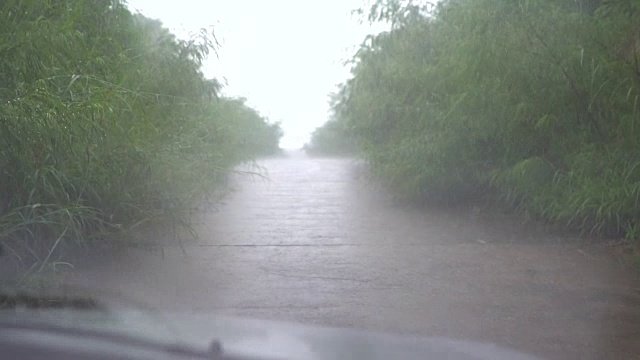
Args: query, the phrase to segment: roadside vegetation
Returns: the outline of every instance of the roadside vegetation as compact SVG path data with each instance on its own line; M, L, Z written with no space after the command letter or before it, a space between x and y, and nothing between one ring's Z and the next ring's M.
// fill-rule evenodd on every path
M448 202L468 201L483 195L498 199L535 217L590 233L639 239L640 235L640 10L640 2L629 0L500 1L496 0L443 0L436 6L417 1L378 0L363 14L370 21L388 22L391 30L366 39L352 59L352 77L340 87L339 98L333 103L334 119L315 133L311 143L318 149L331 147L332 138L326 135L343 128L337 139L347 136L354 142L377 176L403 196L427 201Z
M223 97L218 81L206 78L200 70L203 60L217 48L214 36L204 31L187 40L178 39L158 22L130 12L123 1L49 0L7 0L0 4L0 241L4 253L19 258L25 254L36 257L38 266L47 262L52 249L67 241L82 242L102 238L109 233L126 230L151 219L163 218L176 222L184 220L188 211L206 201L236 165L259 156L277 153L282 130L245 104L244 100Z

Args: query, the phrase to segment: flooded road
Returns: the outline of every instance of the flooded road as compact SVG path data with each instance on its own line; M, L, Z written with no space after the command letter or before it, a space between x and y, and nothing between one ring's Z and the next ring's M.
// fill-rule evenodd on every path
M217 212L204 213L197 221L198 240L183 239L182 245L150 239L150 245L118 249L98 260L78 262L75 282L83 286L106 289L161 309L183 311L215 311L227 314L314 324L486 341L555 359L640 359L640 299L637 279L598 247L572 242L518 225L484 218L482 212L445 212L400 205L365 177L361 166L349 159L312 159L296 153L287 157L262 161L270 179L246 176L233 178L234 191Z

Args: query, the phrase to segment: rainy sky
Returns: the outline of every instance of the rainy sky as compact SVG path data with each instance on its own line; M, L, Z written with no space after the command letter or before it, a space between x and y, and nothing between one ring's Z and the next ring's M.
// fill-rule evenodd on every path
M327 0L323 1L291 0L248 0L244 1L222 0L191 0L169 1L147 0L128 0L130 8L152 18L159 19L178 36L186 38L189 33L212 26L221 45L217 59L213 55L203 69L208 77L214 77L227 82L224 92L229 96L247 97L249 104L272 121L281 121L285 134L281 142L282 148L299 148L307 141L311 132L327 120L328 110L327 95L336 89L336 85L348 79L349 70L343 65L367 34L374 32L374 28L366 24L359 24L358 18L350 12L364 5L362 0Z

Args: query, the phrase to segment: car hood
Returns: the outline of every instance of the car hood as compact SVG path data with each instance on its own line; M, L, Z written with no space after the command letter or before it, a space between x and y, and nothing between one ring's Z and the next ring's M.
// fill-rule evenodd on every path
M198 350L207 350L213 341L218 341L224 353L231 355L252 356L267 359L292 359L307 360L352 359L356 360L395 359L403 360L422 359L475 360L487 359L530 360L539 358L489 344L438 337L422 337L400 336L381 333L301 325L288 323L223 316L210 313L183 312L177 313L150 313L138 310L105 311L87 310L25 310L0 312L0 323L35 323L67 328L114 333L141 338L148 340L191 347Z

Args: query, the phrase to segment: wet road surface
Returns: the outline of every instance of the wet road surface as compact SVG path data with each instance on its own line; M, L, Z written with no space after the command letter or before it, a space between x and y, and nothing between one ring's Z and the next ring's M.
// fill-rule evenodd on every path
M199 239L183 239L180 244L151 236L146 245L116 249L90 261L78 261L74 278L75 284L112 291L161 309L181 311L215 311L226 314L410 334L446 336L490 342L555 359L640 359L640 300L638 279L599 247L573 241L511 223L484 218L481 211L456 212L421 209L397 203L365 177L361 166L349 159L312 159L296 153L288 157L262 161L270 179L244 176L232 179L235 190L217 212L203 213L196 227Z

